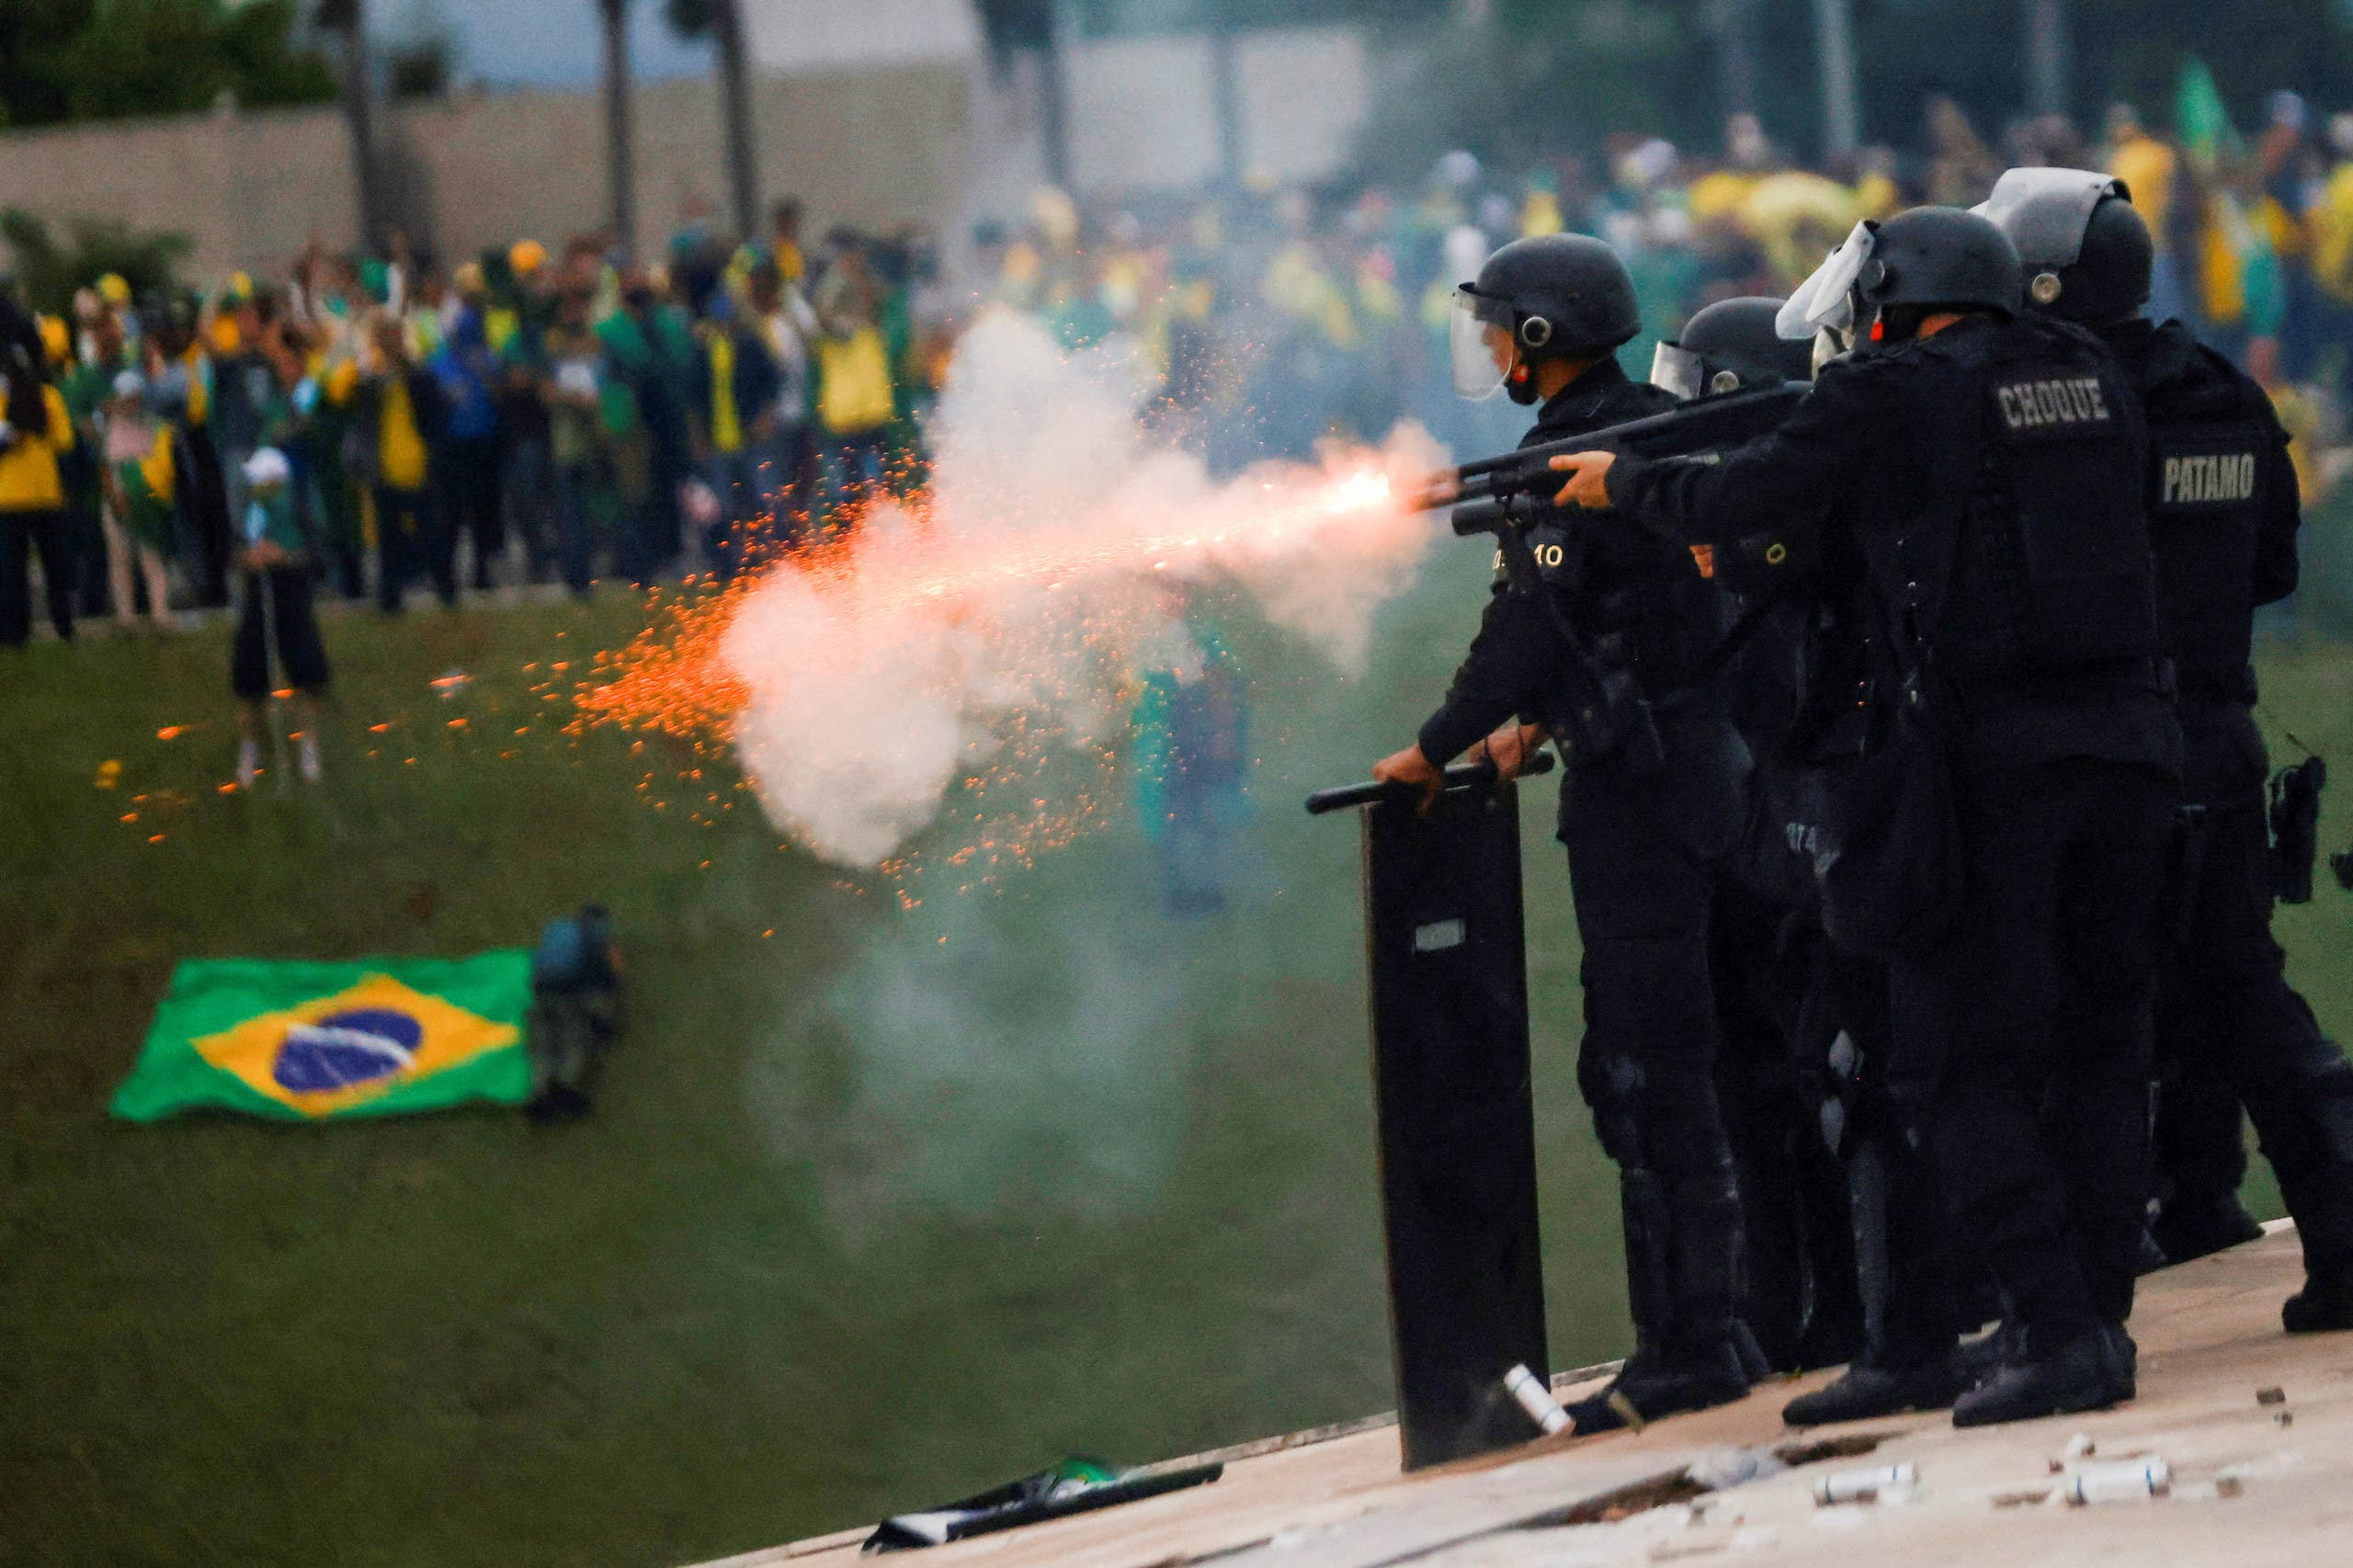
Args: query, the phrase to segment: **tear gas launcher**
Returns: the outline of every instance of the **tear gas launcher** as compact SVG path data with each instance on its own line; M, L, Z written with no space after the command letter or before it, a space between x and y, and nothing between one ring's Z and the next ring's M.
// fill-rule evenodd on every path
M1452 505L1452 528L1457 535L1495 534L1500 539L1556 514L1552 501L1564 480L1549 467L1552 458L1588 450L1605 450L1646 458L1696 457L1736 446L1779 426L1809 390L1805 383L1791 382L1703 398L1655 415L1462 465L1424 497L1424 510Z
M1492 534L1496 540L1498 562L1514 591L1532 596L1553 623L1566 653L1559 712L1545 716L1554 734L1591 759L1622 754L1631 777L1643 777L1664 767L1664 750L1648 701L1641 699L1630 672L1595 655L1552 593L1538 591L1542 583L1573 584L1579 578L1588 531L1574 525L1553 502L1563 479L1548 467L1553 456L1604 449L1639 457L1699 459L1741 444L1779 426L1809 390L1804 383L1789 383L1702 398L1662 414L1464 465L1424 497L1424 510L1453 504L1452 527L1457 535Z

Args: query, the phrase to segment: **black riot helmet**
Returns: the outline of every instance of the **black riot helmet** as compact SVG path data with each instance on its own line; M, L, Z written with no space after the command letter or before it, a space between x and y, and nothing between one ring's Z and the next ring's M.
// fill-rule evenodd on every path
M2148 226L2131 204L2130 190L2120 179L2091 171L2049 168L2015 168L2005 173L1978 210L2008 236L2020 255L2025 296L2030 306L2052 315L2086 324L2102 324L2136 315L2150 298L2154 246Z
M1752 297L1722 301L1700 310L1689 320L1678 340L1658 344L1650 378L1654 384L1684 400L1810 379L1813 370L1811 343L1784 339L1775 328L1783 300Z
M1927 206L1908 210L1877 225L1858 281L1863 303L1878 310L1883 322L1938 310L1986 310L2011 316L2022 307L2023 294L2018 252L2008 238L1986 217L1957 208Z
M1588 236L1564 233L1529 237L1508 244L1488 258L1475 280L1457 289L1451 336L1456 388L1465 397L1478 399L1506 386L1515 401L1526 403L1537 400L1530 367L1544 360L1597 357L1613 350L1639 334L1641 324L1631 279L1621 259L1608 244Z

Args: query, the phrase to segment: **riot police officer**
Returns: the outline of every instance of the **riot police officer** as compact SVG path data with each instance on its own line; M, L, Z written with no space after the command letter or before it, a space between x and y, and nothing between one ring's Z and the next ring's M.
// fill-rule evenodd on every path
M2159 994L2158 1052L2194 1081L2219 1072L2230 1086L2211 1132L2188 1150L2158 1233L2169 1256L2212 1249L2199 1236L2229 1221L2244 1162L2236 1103L2245 1102L2303 1243L2309 1283L2282 1311L2290 1331L2353 1328L2353 1067L2320 1030L2310 1007L2284 979L2284 954L2268 931L2273 898L2264 798L2268 762L2252 712L2257 688L2251 658L2253 610L2291 594L2297 584L2298 489L2283 431L2263 390L2176 321L2155 325L2141 313L2150 296L2153 240L2121 181L2086 171L2028 168L2005 173L1983 210L2018 245L2034 308L2088 327L2115 352L2142 396L2150 429L2148 494L2161 632L2176 670L2185 742L2185 833L2178 915Z
M1779 527L1713 556L1718 579L1745 607L1728 636L1741 644L1726 666L1726 692L1734 723L1757 760L1736 875L1718 896L1711 954L1725 1040L1719 1080L1741 1191L1747 1244L1743 1315L1769 1364L1794 1369L1853 1361L1840 1378L1788 1403L1784 1418L1795 1426L1824 1425L1949 1404L1965 1385L1963 1364L1950 1350L1960 1331L1984 1320L1961 1307L1949 1213L1932 1164L1887 1096L1892 1029L1886 964L1837 948L1823 932L1809 859L1800 850L1802 775L1814 745L1838 729L1839 709L1851 706L1852 674L1828 674L1851 659L1850 629L1866 619L1838 593L1820 524L1784 518ZM1681 395L1720 395L1747 387L1812 379L1813 345L1776 330L1784 300L1729 300L1695 314L1679 342L1660 345L1652 380Z
M1947 785L1962 876L1951 898L1886 912L1895 1041L1890 1089L1932 1150L1956 1217L2003 1287L2012 1327L1999 1369L1955 1402L1955 1423L1972 1426L2101 1406L2131 1394L2134 1359L2126 1332L2146 1192L2144 1111L2154 963L2146 934L2160 892L2179 775L2179 735L2160 677L2143 483L2146 440L2132 393L2113 357L2080 329L2021 313L2017 251L1987 220L1954 209L1920 208L1861 228L1801 299L1804 325L1844 301L1874 341L1822 370L1809 397L1779 429L1711 465L1621 460L1599 452L1555 460L1570 477L1560 497L1719 545L1802 521L1826 521L1853 547L1852 586L1875 613L1861 716L1896 718L1915 769Z
M1769 541L1707 556L1728 616L1715 653L1730 718L1756 760L1740 844L1711 903L1709 957L1720 1029L1719 1097L1741 1194L1745 1244L1741 1316L1770 1369L1800 1370L1847 1361L1861 1345L1863 1322L1845 1174L1820 1130L1833 1008L1808 1006L1826 955L1805 866L1788 847L1789 744L1805 707L1805 678L1822 619L1804 562ZM1689 403L1811 380L1812 347L1776 332L1782 300L1750 297L1721 301L1694 313L1678 338L1657 345L1651 381Z
M1482 743L1507 776L1549 734L1568 753L1559 818L1581 939L1585 1019L1578 1075L1605 1150L1620 1166L1635 1352L1610 1388L1572 1407L1577 1431L1597 1430L1742 1397L1756 1369L1735 1311L1741 1211L1712 1074L1718 1043L1707 959L1708 915L1717 874L1736 836L1746 755L1699 668L1720 626L1718 597L1687 548L1629 531L1564 527L1566 517L1527 536L1540 582L1500 581L1444 702L1412 745L1378 764L1375 777L1433 790L1445 763ZM1622 261L1602 243L1580 235L1527 238L1500 249L1457 295L1457 389L1471 394L1502 384L1518 402L1540 407L1528 444L1554 440L1665 411L1675 399L1623 375L1613 352L1640 331L1633 289Z

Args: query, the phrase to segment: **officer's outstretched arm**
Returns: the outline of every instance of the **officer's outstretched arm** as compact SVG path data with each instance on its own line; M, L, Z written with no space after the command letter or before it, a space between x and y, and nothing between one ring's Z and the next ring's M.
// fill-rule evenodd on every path
M1903 450L1895 426L1900 404L1880 383L1883 368L1866 360L1831 364L1782 426L1710 463L1620 456L1598 464L1580 465L1564 496L1597 483L1608 506L1649 527L1663 528L1686 543L1730 549L1751 537L1817 524L1854 491L1857 482Z
M1594 510L1609 510L1613 504L1607 479L1617 460L1617 453L1608 450L1593 450L1552 457L1550 460L1551 469L1566 476L1564 484L1555 496L1555 505Z

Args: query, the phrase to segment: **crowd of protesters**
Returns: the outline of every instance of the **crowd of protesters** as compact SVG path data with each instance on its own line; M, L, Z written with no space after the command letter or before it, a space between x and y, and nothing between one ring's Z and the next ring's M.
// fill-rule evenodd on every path
M315 247L270 281L237 275L200 298L93 278L65 315L0 321L7 387L0 462L0 643L22 644L33 631L36 556L42 608L62 638L80 615L168 628L177 608L220 606L263 562L268 623L294 687L324 682L324 656L304 656L315 588L396 614L420 585L447 604L492 586L730 576L761 554L844 525L868 495L922 483L923 429L961 326L989 308L1029 312L1070 347L1124 340L1148 382L1145 416L1224 469L1416 417L1466 451L1509 439L1509 426L1445 393L1442 343L1451 289L1504 241L1571 227L1602 235L1629 258L1647 321L1663 335L1714 299L1786 291L1859 221L1924 200L1969 205L2012 163L2106 167L2125 178L2159 236L2157 313L2180 315L2274 390L2313 489L2353 361L2353 113L2323 120L2283 92L2258 136L2241 140L2219 116L2159 131L2120 106L2094 141L2062 120L2024 120L1988 139L1949 100L1928 105L1917 153L1870 152L1836 171L1797 167L1745 116L1703 154L1629 134L1600 152L1501 172L1460 151L1408 188L1362 183L1086 207L1044 189L1017 222L978 225L944 267L928 237L837 231L805 238L798 204L779 203L765 233L739 240L694 205L658 257L632 264L608 234L575 238L553 253L529 238L447 267L394 237L384 256L336 256ZM283 518L256 509L254 459L267 452L269 494ZM239 687L267 685L259 629ZM1630 370L1647 369L1648 338L1624 350Z

